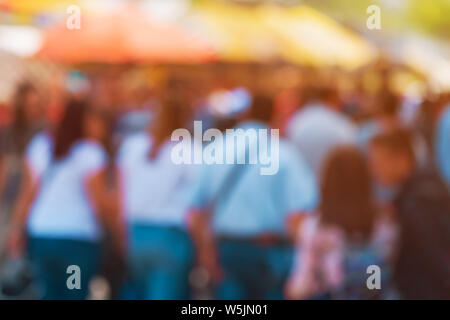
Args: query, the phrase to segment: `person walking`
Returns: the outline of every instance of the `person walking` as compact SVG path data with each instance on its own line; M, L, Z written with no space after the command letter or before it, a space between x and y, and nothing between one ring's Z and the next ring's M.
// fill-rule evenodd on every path
M97 174L104 167L106 156L100 142L104 137L106 123L102 117L84 101L70 100L65 107L65 115L53 134L42 133L36 136L30 143L26 151L26 170L25 183L17 202L8 236L8 252L11 257L21 257L26 253L35 267L37 279L45 299L87 299L89 282L98 270L101 249L99 243L103 228L108 227L114 230L117 243L123 243L120 221L112 211L107 215L100 215L107 204L100 189ZM80 270L79 284L73 289L68 286L68 270Z

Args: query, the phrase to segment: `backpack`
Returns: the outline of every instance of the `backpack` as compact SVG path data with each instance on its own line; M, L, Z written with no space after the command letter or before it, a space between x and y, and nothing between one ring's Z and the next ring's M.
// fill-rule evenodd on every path
M399 248L397 260L394 272L397 288L402 297L408 299L450 299L450 193L445 181L433 170L426 170L417 173L404 185L395 202L400 231Z

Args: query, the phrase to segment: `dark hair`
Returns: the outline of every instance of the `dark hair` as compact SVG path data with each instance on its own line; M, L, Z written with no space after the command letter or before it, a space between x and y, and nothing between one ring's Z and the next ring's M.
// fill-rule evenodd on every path
M25 148L27 144L29 139L27 130L29 129L29 125L25 116L25 101L28 94L33 92L37 93L37 89L29 82L26 82L19 84L14 95L13 105L14 111L14 116L13 123L12 127L14 144L18 149L21 154Z
M370 145L373 146L377 146L385 148L394 153L407 155L413 163L415 160L415 156L413 147L412 138L410 134L407 130L398 128L399 129L393 129L386 132L381 133L377 135L371 140Z
M267 96L261 95L256 95L253 99L249 114L252 120L258 120L267 123L271 121L273 113L273 102L271 98Z
M388 91L381 93L378 99L377 100L377 108L380 113L388 115L394 115L398 112L399 106L399 100L397 96L393 93L389 91Z
M372 233L376 211L372 198L372 194L371 181L367 164L364 157L359 150L352 146L343 146L335 149L328 158L325 164L322 179L321 189L320 220L322 225L336 226L342 229L348 238L355 240L366 240Z
M54 142L53 157L56 159L61 159L65 157L75 143L83 138L84 134L83 130L84 120L88 110L88 105L86 101L71 99L66 104L64 115L62 121L58 125L55 131L54 138L55 144Z
M302 91L302 106L312 103L325 102L335 102L339 97L337 89L329 85L325 85L319 86L315 85L311 85L306 88Z
M155 159L157 156L161 147L166 140L166 139L170 137L173 131L179 128L183 128L188 117L187 114L187 108L183 108L183 102L179 94L175 94L165 98L165 101L159 109L153 126L151 127L150 131L153 141L149 155L151 159Z
M118 120L114 113L111 109L107 109L95 107L89 105L86 111L86 115L93 116L100 119L104 122L106 129L106 133L102 140L98 141L102 146L105 150L109 157L114 157L117 147L114 135L115 135L115 129L117 125Z

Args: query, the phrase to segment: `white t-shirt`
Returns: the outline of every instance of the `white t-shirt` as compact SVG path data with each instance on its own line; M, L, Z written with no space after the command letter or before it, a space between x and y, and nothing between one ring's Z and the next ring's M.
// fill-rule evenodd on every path
M287 136L299 149L302 155L305 159L320 181L322 167L328 155L335 147L345 144L356 144L357 127L343 115L321 104L312 104L294 114L287 127Z
M193 193L192 183L196 173L195 165L174 164L171 159L172 147L179 142L168 141L162 145L155 159L150 159L149 154L152 140L148 133L138 133L131 136L124 141L119 151L118 158L118 163L121 171L122 189L124 201L124 212L129 223L137 223L158 224L168 226L184 227L185 218L190 206Z
M87 240L97 240L101 232L93 209L86 192L85 183L87 178L104 167L106 160L106 155L103 149L98 143L86 140L80 141L74 144L66 157L56 161L52 160L52 141L47 134L38 134L30 143L26 152L26 158L32 174L39 182L39 188L35 199L31 207L27 226L30 236L65 238Z

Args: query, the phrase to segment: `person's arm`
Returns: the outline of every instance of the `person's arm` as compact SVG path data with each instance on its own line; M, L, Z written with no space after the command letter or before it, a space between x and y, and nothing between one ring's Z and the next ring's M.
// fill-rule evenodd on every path
M6 248L7 252L11 257L16 258L22 256L25 246L25 227L31 205L36 195L38 188L38 182L33 179L31 171L28 165L24 162L23 167L23 181L22 181L18 197L14 206L11 222L8 233Z
M298 153L292 150L291 153L287 153L288 166L282 169L282 173L284 176L284 210L286 213L285 221L287 236L299 245L299 233L305 220L311 213L315 211L318 204L318 188L315 177L304 161Z
M190 198L189 207L186 217L186 225L194 244L197 265L208 273L212 282L217 282L220 278L222 273L219 262L216 242L211 225L212 215L211 209L206 209L211 202L211 194L210 181L211 173L208 167L200 166L202 167L189 167L189 179L188 184L190 193L188 197Z
M285 295L287 299L302 299L310 297L318 290L316 281L315 280L315 273L318 267L316 253L313 247L313 233L310 229L312 228L307 228L306 233L302 234L298 233L298 236L296 248L296 260L290 275L285 286ZM312 227L311 222L306 226Z
M296 213L289 214L286 220L286 226L287 234L290 240L294 243L301 244L301 241L300 232L304 223L308 216L305 212L294 212Z
M198 265L207 271L213 282L217 282L221 278L222 274L218 259L217 249L210 222L211 218L209 214L201 210L191 210L188 215L187 226L193 240L196 251L196 256Z
M86 180L86 189L96 212L103 226L112 233L115 247L118 249L121 254L125 255L126 241L126 236L125 223L120 208L121 208L120 204L121 200L119 189L117 185L109 189L106 184L107 169L100 170L101 171L91 175Z

